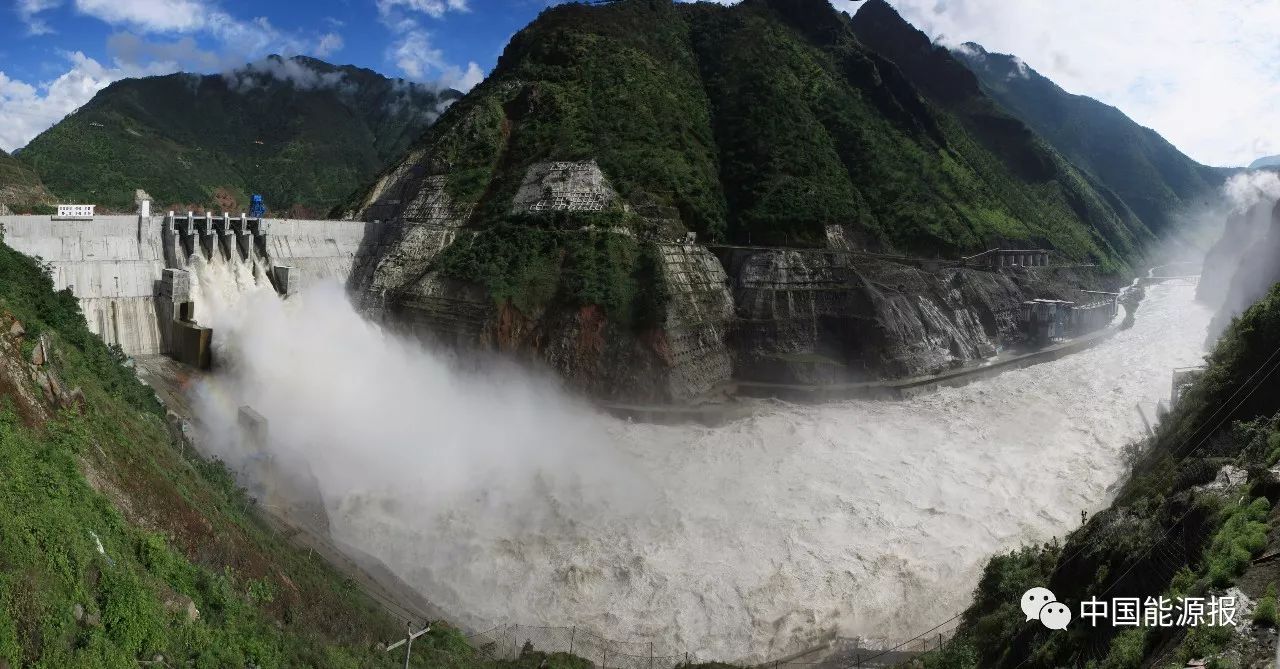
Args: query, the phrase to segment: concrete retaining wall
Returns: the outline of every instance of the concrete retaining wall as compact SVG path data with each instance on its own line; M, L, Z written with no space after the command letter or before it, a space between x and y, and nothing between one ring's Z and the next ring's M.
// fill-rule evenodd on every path
M117 344L129 354L160 352L160 337L154 300L155 286L165 266L159 232L160 218L140 221L138 216L99 216L89 221L54 221L48 216L9 216L0 218L5 229L4 242L21 253L37 257L49 264L55 289L68 288L78 297L89 327L108 344Z
M129 355L158 354L163 347L157 314L157 293L166 263L162 237L164 216L112 215L80 221L56 221L47 216L0 216L0 225L4 226L4 243L25 254L37 257L49 265L55 289L69 288L79 300L90 329L110 344L118 344ZM320 280L348 281L357 255L375 235L370 227L378 224L355 221L322 221L265 219L263 227L271 263L293 267L289 277L294 290Z
M292 292L318 281L336 280L345 284L350 277L357 255L368 242L377 238L375 227L383 224L357 221L266 219L263 228L267 241L267 251L274 264L290 266L293 270L290 275Z

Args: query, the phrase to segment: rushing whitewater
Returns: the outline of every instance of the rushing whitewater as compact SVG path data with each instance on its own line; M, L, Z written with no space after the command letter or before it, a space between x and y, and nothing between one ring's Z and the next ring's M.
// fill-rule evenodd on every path
M1121 449L1143 430L1135 403L1150 410L1168 394L1171 368L1199 363L1209 312L1193 302L1192 285L1150 287L1134 327L1083 353L902 402L855 401L817 406L762 403L754 416L719 428L640 426L603 417L557 391L555 381L502 367L460 372L446 357L397 338L359 317L338 285L320 286L286 300L198 267L205 304L196 309L216 333L224 369L201 388L198 403L210 446L234 466L242 457L231 438L237 404L250 404L270 420L273 447L283 462L306 463L321 484L335 537L374 554L464 624L576 625L619 640L655 641L657 654L694 651L702 658L768 658L796 648L823 631L890 637L921 631L963 609L989 555L1058 535L1080 524L1081 512L1101 509L1124 471Z

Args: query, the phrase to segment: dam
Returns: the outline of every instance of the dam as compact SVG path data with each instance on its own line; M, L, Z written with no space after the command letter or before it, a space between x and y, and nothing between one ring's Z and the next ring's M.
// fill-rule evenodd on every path
M110 345L118 345L124 353L133 356L169 353L166 332L172 288L165 288L166 270L188 271L188 261L195 253L207 260L220 259L259 266L281 293L295 291L320 281L333 280L346 284L358 256L367 248L377 222L279 219L184 212L153 216L145 206L138 215L96 215L89 217L61 218L57 216L19 215L0 216L4 243L25 254L40 258L48 267L56 290L69 289L76 297L90 329Z

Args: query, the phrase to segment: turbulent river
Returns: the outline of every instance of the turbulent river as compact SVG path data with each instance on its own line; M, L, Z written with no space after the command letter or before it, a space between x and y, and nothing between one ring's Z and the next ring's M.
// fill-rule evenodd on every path
M966 605L982 566L991 554L1060 535L1106 504L1123 473L1122 448L1143 431L1136 403L1152 416L1156 402L1169 394L1171 368L1199 363L1209 312L1193 302L1193 285L1151 286L1132 328L1083 353L900 402L854 401L813 406L763 403L753 416L718 428L630 424L601 416L556 391L553 381L498 367L482 374L458 371L447 358L391 336L357 316L337 286L321 286L283 302L263 290L216 298L228 278L206 268L200 273L202 298L228 367L201 389L199 407L214 448L234 466L240 456L231 440L235 405L247 402L269 419L279 457L308 465L323 489L335 537L374 554L459 621L476 628L502 623L577 626L617 639L654 642L656 654L695 651L699 657L731 660L777 657L827 630L872 637L904 637L948 618Z

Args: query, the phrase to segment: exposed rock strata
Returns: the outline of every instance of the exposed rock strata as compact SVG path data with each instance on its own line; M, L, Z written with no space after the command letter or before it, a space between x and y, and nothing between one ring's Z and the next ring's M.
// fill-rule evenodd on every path
M840 226L828 227L828 249L713 249L684 240L675 241L667 219L652 219L622 203L595 161L537 163L529 168L511 200L511 213L623 211L647 221L653 229L645 233L620 225L607 231L631 237L655 249L666 297L665 312L657 326L636 328L610 319L604 308L553 303L526 314L509 302L495 302L481 286L446 277L433 261L450 243L478 231L468 223L474 207L451 199L445 174L424 155L412 155L370 191L365 216L395 215L353 276L353 288L368 314L447 346L496 351L547 366L576 390L598 398L636 402L687 402L712 395L735 380L789 383L833 383L930 374L980 360L1019 342L1017 320L1021 302L1034 297L1080 299L1072 288L1103 288L1101 279L1086 271L1049 267L994 272L946 266L943 262L901 263L855 253L861 243Z

